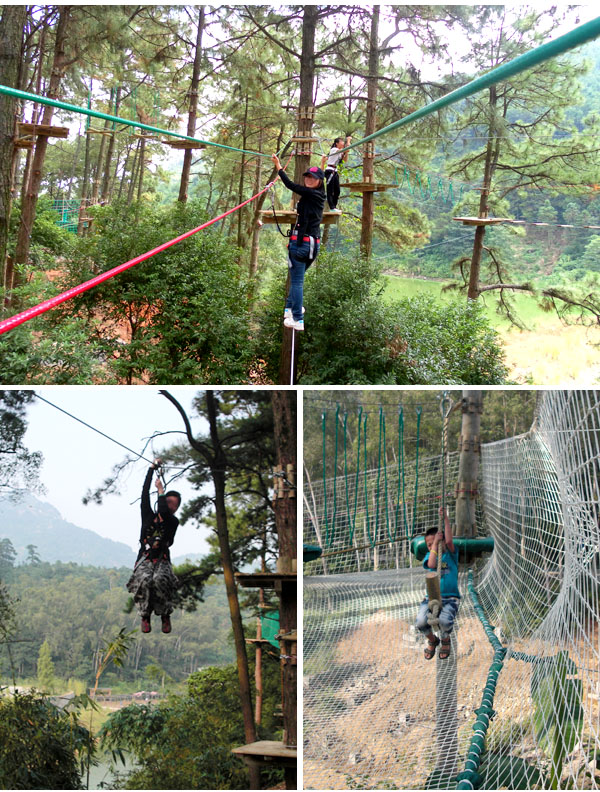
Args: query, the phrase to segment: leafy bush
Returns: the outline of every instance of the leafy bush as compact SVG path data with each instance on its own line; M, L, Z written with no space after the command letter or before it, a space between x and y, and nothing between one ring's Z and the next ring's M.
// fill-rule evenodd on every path
M75 704L75 709L69 713L60 710L53 705L40 693L35 691L0 700L0 789L84 789L81 780L89 747L87 730L78 723Z
M236 263L236 250L214 230L208 229L135 266L65 304L65 312L79 311L89 316L90 333L101 342L110 369L120 381L132 382L139 379L149 382L178 383L245 382L250 361L250 344L248 338L248 310L246 274ZM97 209L94 234L79 241L68 262L68 276L63 286L68 288L147 251L199 225L204 218L197 205L158 206L145 203L129 206L117 203Z
M497 334L488 326L482 305L466 303L458 297L454 302L439 304L426 296L402 300L390 305L383 302L378 263L358 257L350 260L338 254L323 254L308 272L305 281L306 330L300 340L298 352L299 375L303 384L494 384L503 382L507 372ZM266 360L269 375L276 380L280 352L284 289L283 277L271 283L257 337L257 353Z

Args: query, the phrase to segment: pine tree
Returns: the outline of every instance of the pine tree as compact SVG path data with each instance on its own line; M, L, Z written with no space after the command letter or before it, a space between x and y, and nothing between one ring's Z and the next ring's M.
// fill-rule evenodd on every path
M51 647L46 639L40 648L37 665L37 675L40 688L47 692L51 692L53 687L55 675L55 668L52 660Z

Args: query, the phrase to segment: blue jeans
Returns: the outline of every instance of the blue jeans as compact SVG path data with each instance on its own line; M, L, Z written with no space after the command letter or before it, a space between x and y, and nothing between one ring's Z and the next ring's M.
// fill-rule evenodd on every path
M319 249L319 244L313 237L311 241L291 240L288 247L288 264L290 272L290 287L285 307L291 308L294 321L300 321L303 317L302 311L303 301L303 286L305 273L317 256Z
M438 616L440 628L441 638L447 638L453 629L455 619L459 608L460 600L454 597L442 597L442 606ZM430 632L431 628L428 623L427 619L429 611L429 603L426 597L422 602L419 609L416 621L416 626L419 631L426 635Z

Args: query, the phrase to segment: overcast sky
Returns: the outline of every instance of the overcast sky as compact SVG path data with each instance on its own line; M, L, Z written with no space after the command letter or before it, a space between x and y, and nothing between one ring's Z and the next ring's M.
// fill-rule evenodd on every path
M34 399L27 411L28 427L24 442L31 451L42 451L44 458L40 478L47 491L38 497L56 507L64 519L81 527L91 529L102 536L125 543L137 551L140 525L139 498L148 463L142 459L131 465L122 481L122 495L108 495L102 505L82 505L82 497L87 491L100 485L111 472L114 465L125 458L127 451L38 399ZM183 423L174 406L158 392L158 387L71 387L36 387L36 393L141 454L147 440L154 432L183 431ZM204 553L208 549L204 541L209 531L187 525L179 528L172 551L173 557L187 553ZM192 417L192 400L201 390L196 387L175 386L168 388ZM153 440L154 453L148 448L144 456L150 459L171 444L168 436ZM181 478L171 486L182 493L184 500L194 494L194 490ZM200 434L207 430L206 422L196 417L192 423L195 433ZM180 433L172 436L175 442L183 437Z

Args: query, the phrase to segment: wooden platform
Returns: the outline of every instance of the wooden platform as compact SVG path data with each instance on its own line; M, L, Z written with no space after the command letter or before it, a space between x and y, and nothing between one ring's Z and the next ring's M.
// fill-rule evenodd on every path
M276 588L284 583L294 583L297 579L297 573L280 573L276 572L272 573L264 572L258 573L236 573L235 578L238 584L243 587L252 588Z
M59 127L42 124L35 124L19 122L18 125L18 131L20 135L44 135L50 137L62 138L64 139L68 138L69 128L65 127Z
M14 138L14 146L17 148L27 149L31 149L35 146L35 141L31 138Z
M194 149L205 149L206 145L202 143L181 139L179 140L171 140L165 139L161 141L161 142L175 149L189 150Z
M480 226L495 225L503 223L509 220L506 218L493 218L485 217L487 218L471 217L453 217L453 220L461 222L465 225L472 226Z
M276 220L280 225L295 225L297 218L297 212L293 210L276 210L276 219L274 217L272 209L260 211L260 218L264 224L275 224ZM322 217L321 224L337 224L342 214L335 212L324 212Z
M113 134L113 130L109 130L99 129L91 127L88 127L87 131L86 129L86 134L98 134L103 135L110 136Z
M398 187L396 184L378 183L364 182L355 182L353 183L343 183L339 185L342 187L348 187L351 191L360 193L369 192L379 192Z
M232 753L249 763L264 765L274 765L288 767L296 767L297 763L297 747L286 747L283 742L263 740L232 749Z

